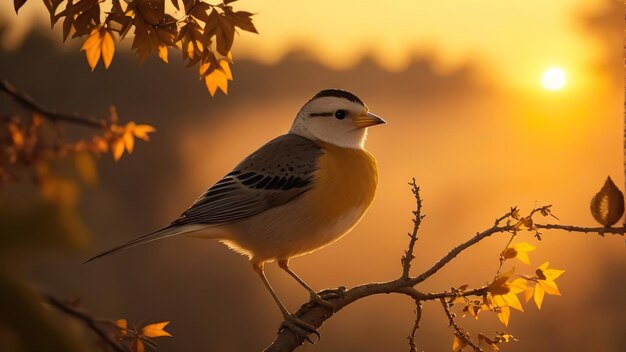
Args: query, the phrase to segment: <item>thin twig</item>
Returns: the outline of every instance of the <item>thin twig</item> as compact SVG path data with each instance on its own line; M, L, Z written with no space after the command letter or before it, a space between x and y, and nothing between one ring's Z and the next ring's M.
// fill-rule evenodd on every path
M455 335L464 342L468 345L472 347L476 351L483 351L475 344L474 344L466 331L460 327L459 327L454 318L454 314L450 311L449 306L445 299L441 298L439 303L441 303L445 313L448 318L450 326L452 326L455 331Z
M417 331L419 328L422 315L422 301L416 300L415 303L416 306L415 311L415 315L416 315L413 327L411 331L411 333L408 337L409 343L409 352L417 352L417 347L415 343L415 338Z
M45 118L55 121L61 121L96 128L102 128L106 125L104 121L96 118L82 116L74 114L64 114L48 110L42 107L26 94L19 91L16 88L6 81L0 79L0 92L2 92L13 98L16 102L25 108L41 115Z
M534 224L534 227L541 229L553 229L564 230L570 232L592 233L596 233L600 235L610 234L615 235L619 235L624 236L626 232L626 226L622 227L583 227L567 225L551 224Z
M49 304L70 316L83 322L85 326L91 330L112 350L116 352L129 352L118 343L110 333L100 326L104 323L110 323L102 319L98 319L70 305L65 303L58 299L48 294L43 294L43 296Z
M412 233L409 234L410 239L407 251L406 250L401 260L403 271L401 277L406 280L409 278L410 268L411 261L415 258L413 254L415 244L418 238L417 234L422 221L425 216L426 215L422 215L422 200L420 194L420 188L416 185L415 177L410 184L416 201L416 210L412 212L414 216L413 223L413 228Z

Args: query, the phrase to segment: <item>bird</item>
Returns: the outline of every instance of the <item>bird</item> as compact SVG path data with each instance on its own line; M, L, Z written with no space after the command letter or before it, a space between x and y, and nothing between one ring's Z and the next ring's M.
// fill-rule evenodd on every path
M270 284L264 272L265 264L273 261L308 291L312 300L330 309L334 306L324 299L289 267L290 259L313 252L334 242L353 229L373 202L378 182L377 160L364 148L369 127L386 124L385 120L370 111L360 98L346 90L326 89L320 91L305 103L297 114L288 132L273 139L248 156L193 202L191 206L169 225L159 230L129 241L95 256L84 263L133 247L169 237L185 236L219 240L235 251L248 256L254 270L259 276L283 315L285 324L289 328L319 335L312 325L299 319L289 312Z

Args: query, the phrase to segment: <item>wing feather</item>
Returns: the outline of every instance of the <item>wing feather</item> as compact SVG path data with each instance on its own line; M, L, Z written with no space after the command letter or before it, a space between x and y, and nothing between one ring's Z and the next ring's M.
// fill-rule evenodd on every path
M317 161L322 152L320 147L312 141L303 137L293 134L285 134L271 141L249 156L195 201L172 225L201 224L214 224L227 222L248 217L285 203L311 189L314 173L317 169Z

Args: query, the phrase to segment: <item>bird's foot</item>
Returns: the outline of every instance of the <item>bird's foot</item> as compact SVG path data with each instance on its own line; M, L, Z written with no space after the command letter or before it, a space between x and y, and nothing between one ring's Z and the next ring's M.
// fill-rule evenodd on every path
M343 297L345 294L346 288L343 286L341 286L336 289L327 289L322 291L318 294L321 298L325 300L339 298Z
M321 339L321 336L317 330L313 325L302 320L290 314L284 314L284 320L281 324L278 332L280 333L283 329L287 329L291 330L294 334L302 336L306 339L309 343L314 344ZM316 335L317 339L318 340L314 341L308 336L312 334Z
M330 302L326 299L336 298L340 296L335 295L331 295L325 294L323 298L320 294L319 294L315 292L310 292L310 301L330 310L330 311L334 312L336 307L333 303ZM327 291L322 291L322 295L323 293Z

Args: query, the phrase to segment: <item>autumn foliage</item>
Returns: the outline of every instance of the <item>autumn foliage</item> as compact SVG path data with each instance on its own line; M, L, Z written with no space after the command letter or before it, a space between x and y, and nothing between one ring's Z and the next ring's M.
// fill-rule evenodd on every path
M228 82L233 79L230 67L232 60L231 50L238 29L249 32L258 33L251 19L253 14L245 11L236 11L231 4L237 0L225 0L216 6L200 0L169 0L175 11L168 12L165 0L104 1L98 0L43 0L49 12L52 27L61 21L63 29L63 42L70 38L85 38L81 50L85 52L86 60L93 71L101 59L106 70L114 59L116 40L125 40L128 34L132 33L132 49L136 52L140 65L144 62L150 54L155 53L164 63L169 63L169 50L180 50L187 67L196 67L210 94L214 95L218 88L227 94ZM16 12L25 4L27 0L13 0Z

